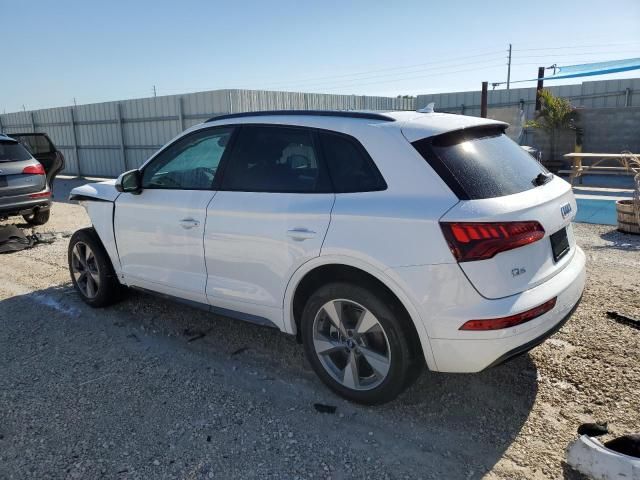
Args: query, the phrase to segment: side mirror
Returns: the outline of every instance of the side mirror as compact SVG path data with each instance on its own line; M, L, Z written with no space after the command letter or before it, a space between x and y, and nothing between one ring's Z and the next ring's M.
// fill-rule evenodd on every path
M116 180L115 187L117 191L126 193L139 194L142 190L141 172L136 169L135 170L131 170L121 174Z

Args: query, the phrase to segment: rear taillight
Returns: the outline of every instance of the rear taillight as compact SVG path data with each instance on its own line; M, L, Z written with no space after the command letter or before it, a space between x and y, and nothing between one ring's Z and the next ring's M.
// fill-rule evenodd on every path
M502 329L512 327L532 320L544 314L553 309L556 303L557 297L555 297L545 303L534 308L518 314L500 318L476 320L471 320L462 325L459 330L464 330L481 331Z
M441 227L450 249L457 261L462 262L489 259L501 252L517 248L537 241L544 237L545 231L541 224L536 221L526 221L524 222L488 222L484 223L468 222L442 222Z
M51 192L49 191L45 192L43 192L31 194L28 196L31 198L47 198L51 196Z
M45 170L41 163L36 165L31 165L24 168L22 172L24 174L26 174L45 175Z

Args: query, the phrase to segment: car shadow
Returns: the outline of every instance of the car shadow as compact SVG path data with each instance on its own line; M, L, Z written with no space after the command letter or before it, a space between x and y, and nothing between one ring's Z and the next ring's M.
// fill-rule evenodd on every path
M306 363L302 346L292 337L275 330L221 317L146 294L131 291L123 301L106 309L92 309L81 302L70 284L66 284L0 300L0 369L7 372L0 377L0 391L7 391L4 425L0 426L9 459L39 442L51 456L70 456L63 445L82 444L85 458L102 458L108 476L122 466L122 457L111 459L101 445L127 452L126 461L139 471L148 461L150 448L170 457L182 454L205 462L206 450L190 443L199 430L218 423L223 399L235 398L238 410L225 433L209 433L207 442L220 442L217 455L232 449L225 439L263 431L265 418L277 425L284 421L301 446L322 440L320 450L299 454L323 456L337 478L353 476L348 466L358 456L374 457L372 473L360 472L365 476L388 472L394 477L415 477L417 472L427 472L435 478L482 478L497 463L522 429L537 396L537 368L527 354L502 365L476 374L443 374L424 371L416 383L396 400L374 408L352 404L331 393L319 380ZM243 462L252 465L265 455L259 435L258 446L244 454ZM31 432L19 433L25 415L41 427ZM317 413L315 403L338 407L335 414ZM292 447L286 435L273 441L284 451ZM178 426L190 432L177 439L169 436ZM145 438L153 438L153 448L146 444ZM335 448L344 457L332 457ZM112 427L122 421L127 428ZM160 449L159 445L171 445L171 449Z
M627 251L640 251L640 235L625 233L615 229L600 235L601 238L606 241L611 243L610 245L593 247L600 249L606 249L610 248Z

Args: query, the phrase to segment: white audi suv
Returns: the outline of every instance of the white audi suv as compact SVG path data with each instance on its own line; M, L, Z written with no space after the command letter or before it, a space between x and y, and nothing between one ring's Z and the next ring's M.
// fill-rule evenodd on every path
M571 224L577 208L570 185L552 174L504 134L506 124L482 118L421 112L276 111L222 115L188 129L163 147L139 169L123 173L117 180L82 186L72 190L71 199L79 200L89 212L93 226L74 233L69 246L69 266L74 286L87 304L100 308L117 300L125 286L159 294L229 317L273 327L300 338L309 362L322 381L337 393L353 401L369 404L389 402L411 383L424 365L434 372L479 372L536 346L562 326L576 308L585 284L585 255L575 242Z

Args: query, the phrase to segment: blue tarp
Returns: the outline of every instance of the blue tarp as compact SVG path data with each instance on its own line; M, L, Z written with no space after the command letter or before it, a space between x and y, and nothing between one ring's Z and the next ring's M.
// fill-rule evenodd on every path
M640 58L634 58L630 59L626 59L576 65L555 67L557 69L553 75L544 77L545 81L550 80L570 78L599 75L626 71L640 69ZM535 81L539 79L532 79L528 80L520 80L511 83Z

